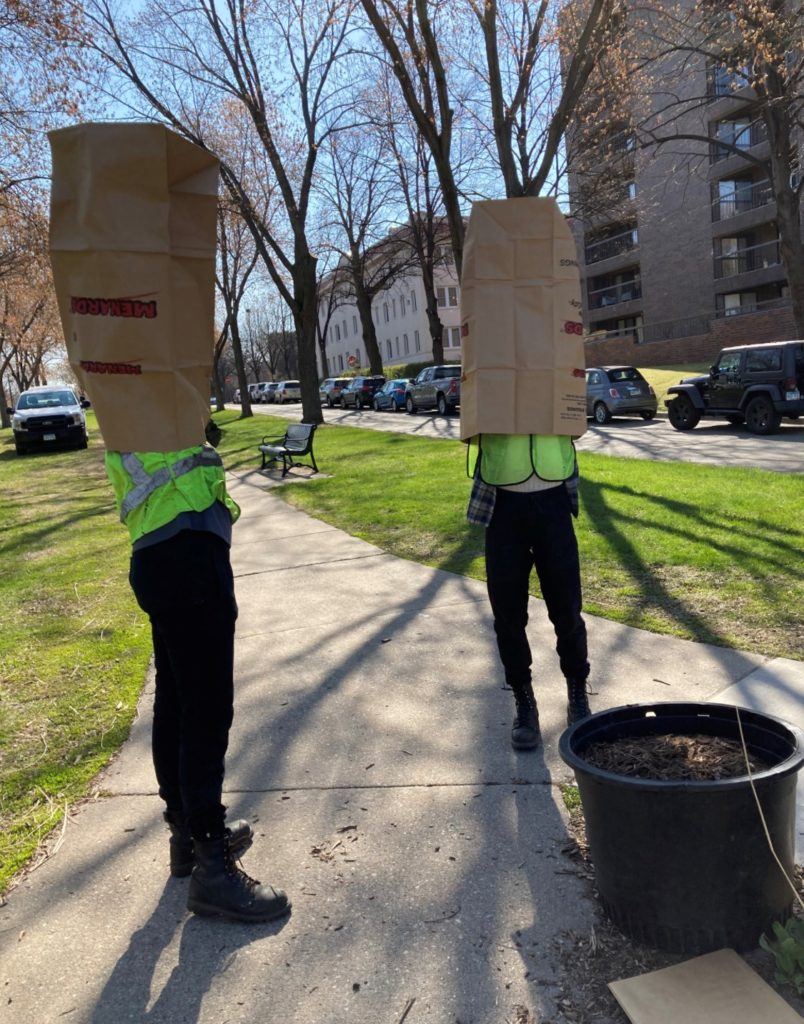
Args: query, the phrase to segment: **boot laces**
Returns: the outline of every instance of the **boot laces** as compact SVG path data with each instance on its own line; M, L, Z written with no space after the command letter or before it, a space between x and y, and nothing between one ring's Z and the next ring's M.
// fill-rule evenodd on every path
M240 865L239 859L233 854L227 840L225 848L225 860L226 872L238 881L249 893L253 893L261 884L259 880L253 878L247 874Z

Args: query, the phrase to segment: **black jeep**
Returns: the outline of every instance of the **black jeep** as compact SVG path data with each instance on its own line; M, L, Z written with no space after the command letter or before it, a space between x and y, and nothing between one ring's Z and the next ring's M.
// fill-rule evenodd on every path
M735 347L723 349L708 375L683 379L679 384L669 388L667 406L670 423L678 430L691 430L698 424L702 416L725 418L732 424L744 424L752 433L766 435L777 431L782 417L795 419L804 412L804 341L795 340L765 344Z

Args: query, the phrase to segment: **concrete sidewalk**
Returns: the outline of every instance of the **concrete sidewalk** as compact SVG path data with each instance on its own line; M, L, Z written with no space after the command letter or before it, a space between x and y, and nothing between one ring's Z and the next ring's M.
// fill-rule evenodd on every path
M232 815L250 817L258 837L244 864L252 874L287 888L295 904L291 918L275 924L249 927L193 918L184 910L187 882L167 878L167 837L160 820L149 750L151 684L147 686L130 739L101 782L102 794L71 816L58 852L14 889L0 913L0 1022L12 1024L141 1024L398 1024L504 1024L531 1010L535 1022L563 1020L554 1002L563 969L557 940L565 930L587 935L594 917L584 884L560 851L567 838L559 783L570 778L555 751L566 707L551 632L541 602L533 600L531 630L545 744L542 753L517 755L508 745L512 699L503 689L483 584L398 559L286 506L265 490L265 479L252 472L232 479L232 493L243 509L233 549L240 613L236 659L237 704L228 764L226 801ZM772 696L778 712L802 721L803 665L663 637L589 617L597 707L635 701L731 697L761 704Z

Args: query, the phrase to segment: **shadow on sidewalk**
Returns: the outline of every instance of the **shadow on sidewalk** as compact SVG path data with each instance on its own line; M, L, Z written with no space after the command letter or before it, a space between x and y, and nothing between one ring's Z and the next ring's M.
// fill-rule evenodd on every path
M203 1000L216 979L230 967L241 948L253 942L279 933L290 918L264 924L239 925L186 914L187 881L168 879L151 916L132 936L127 949L118 960L98 999L88 1024L118 1024L123 1020L135 1021L139 1024L193 1024L200 1019ZM168 959L176 961L170 975L162 985L157 978L160 961L180 931L179 954L167 954ZM159 993L150 1007L152 994L156 989Z

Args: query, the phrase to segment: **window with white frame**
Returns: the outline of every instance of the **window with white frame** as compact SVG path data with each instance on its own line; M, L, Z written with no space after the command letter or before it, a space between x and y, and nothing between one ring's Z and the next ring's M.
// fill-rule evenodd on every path
M353 328L355 335L358 333L357 318L356 314L355 316L354 314L352 318Z
M384 322L389 322L389 310L388 303L384 302L383 304Z
M411 308L414 313L417 312L417 303L416 292L412 289L410 293L410 302Z
M437 288L437 304L439 308L456 307L458 304L457 291L456 287Z
M393 351L391 339L387 339L387 355L390 360L393 356Z
M397 314L397 305L396 298L392 298L392 304L393 318L396 318Z
M339 325L335 324L334 326L335 332L335 337L336 341L340 341L341 339L341 333Z
M343 355L338 355L339 371L343 371L344 367Z
M342 327L343 335L344 338L348 337L347 323L348 322L344 319L342 323Z
M396 356L400 356L400 352L399 337L395 337L395 344Z
M421 351L420 335L418 330L414 330L414 340L415 350L417 353Z
M408 355L410 351L408 334L403 334L403 341L404 355Z

